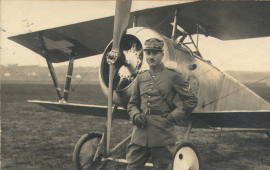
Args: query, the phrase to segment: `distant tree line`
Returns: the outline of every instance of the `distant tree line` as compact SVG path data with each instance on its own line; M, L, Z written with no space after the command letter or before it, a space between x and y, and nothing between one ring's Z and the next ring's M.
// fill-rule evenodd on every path
M52 81L49 70L47 67L34 66L10 66L12 67L6 66L1 66L1 79L3 82L8 81ZM83 81L99 81L99 72L98 68L84 67L74 67L72 78L72 81L80 81L83 77ZM58 81L62 82L66 80L67 68L67 66L61 66L59 67L55 67L55 71L57 75Z
M1 78L3 82L8 81L46 81L52 81L49 71L47 67L33 66L1 66ZM97 82L99 81L99 68L85 67L74 67L73 76L72 82L73 81L77 82L79 81L83 78L82 84L84 82L94 81ZM226 71L226 73L233 77L237 80L242 83L253 83L270 75L270 72L260 72L238 71ZM59 82L63 82L66 80L67 66L62 66L58 67L55 67L55 69L57 76ZM270 77L259 82L258 83L270 84Z

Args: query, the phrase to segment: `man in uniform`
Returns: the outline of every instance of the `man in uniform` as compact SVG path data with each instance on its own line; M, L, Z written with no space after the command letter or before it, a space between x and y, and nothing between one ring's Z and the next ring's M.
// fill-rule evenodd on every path
M164 56L163 50L164 42L156 38L151 38L145 41L144 56L149 66L149 70L142 71L138 74L133 86L134 87L127 109L131 119L134 125L132 134L131 141L127 148L127 170L141 170L150 157L151 156L153 165L155 170L165 170L172 161L174 152L175 144L177 140L177 136L173 125L178 123L190 113L192 112L197 105L197 98L192 91L188 83L179 71L175 69L166 68L163 63L162 60ZM183 102L183 106L179 107L172 107L173 99L177 93Z

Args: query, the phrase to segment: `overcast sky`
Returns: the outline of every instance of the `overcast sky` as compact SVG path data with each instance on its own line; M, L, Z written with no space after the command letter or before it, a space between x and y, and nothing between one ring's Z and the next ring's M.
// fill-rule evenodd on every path
M34 31L56 27L103 17L114 15L114 10L115 2L111 1L76 1L78 2L70 1L1 1L1 64L4 65L12 64L27 65L35 65L46 66L45 59L33 52L7 39L7 37L15 35L27 33L29 30ZM199 36L199 48L204 58L212 61L212 64L223 70L270 71L270 37L251 39L228 41L223 41L210 37ZM142 9L147 8L166 5L167 4L184 3L183 1L179 2L175 1L171 2L159 1L144 2L140 1L134 1L132 5L132 10ZM100 57L99 55L90 58L75 60L75 66L99 66ZM56 66L66 64L68 63L56 64Z

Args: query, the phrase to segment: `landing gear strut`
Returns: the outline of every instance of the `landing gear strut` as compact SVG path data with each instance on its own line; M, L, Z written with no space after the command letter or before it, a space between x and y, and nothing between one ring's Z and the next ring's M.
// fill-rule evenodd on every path
M184 142L180 143L177 144L178 147L176 149L173 162L172 165L172 169L175 170L200 170L202 169L201 160L198 150L196 149L194 145L189 142L186 142L191 131L193 124L193 122L191 122L187 130L184 138Z

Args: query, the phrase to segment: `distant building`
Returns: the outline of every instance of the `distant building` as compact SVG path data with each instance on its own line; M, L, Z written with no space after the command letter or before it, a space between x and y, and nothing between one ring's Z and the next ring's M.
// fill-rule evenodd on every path
M11 74L7 72L8 73L4 73L5 78L6 77L9 77Z
M35 71L31 72L33 73L29 73L28 71L27 75L30 76L36 76L37 75Z
M14 64L8 64L8 67L17 67L18 65L18 63Z
M79 74L78 74L74 77L77 79L81 79L81 75Z

